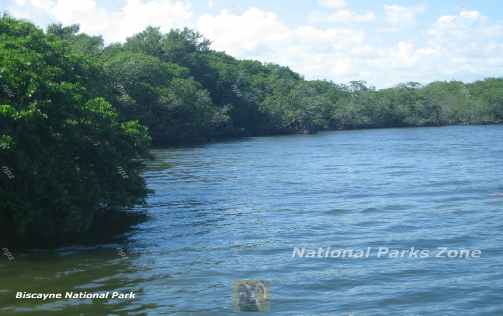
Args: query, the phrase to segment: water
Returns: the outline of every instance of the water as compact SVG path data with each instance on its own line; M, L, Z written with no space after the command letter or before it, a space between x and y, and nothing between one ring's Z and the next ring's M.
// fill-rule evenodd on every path
M66 248L51 252L12 253L16 260L0 259L0 315L96 315L100 314L119 315L232 315L232 283L238 279L269 280L272 292L271 315L503 315L503 126L462 127L370 130L245 139L196 147L154 151L157 158L151 167L161 162L174 163L174 168L160 171L153 167L145 174L149 187L157 191L148 201L149 221L140 225L123 242L90 248ZM337 248L389 247L399 249L417 248L434 250L438 247L482 249L482 258L346 258L292 258L293 247L329 247ZM136 292L135 300L52 300L47 302L14 299L15 291L46 292L62 292L71 290L92 292L111 290Z

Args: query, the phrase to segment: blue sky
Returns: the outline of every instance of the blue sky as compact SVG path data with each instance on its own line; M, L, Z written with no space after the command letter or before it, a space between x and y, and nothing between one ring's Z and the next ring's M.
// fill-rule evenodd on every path
M399 0L379 1L357 0L306 0L302 1L270 0L108 0L0 0L0 9L18 17L28 19L43 27L52 22L81 25L81 30L87 33L102 35L107 43L121 41L150 25L159 26L163 31L186 26L196 29L212 41L214 49L221 50L239 58L250 58L289 66L309 79L326 79L341 83L353 80L364 80L379 88L392 86L401 82L414 81L425 83L436 80L454 80L471 81L488 77L503 76L503 11L498 0L463 0L421 1Z

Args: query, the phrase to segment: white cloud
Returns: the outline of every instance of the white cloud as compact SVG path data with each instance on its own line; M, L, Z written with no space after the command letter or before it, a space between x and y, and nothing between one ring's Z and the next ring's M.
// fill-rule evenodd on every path
M365 36L364 32L355 30L348 28L328 28L324 29L311 26L302 26L293 30L292 34L294 37L294 42L298 44L311 45L311 50L320 50L327 46L337 49L346 49L356 45L362 44L365 40Z
M200 31L207 37L213 41L213 47L218 50L222 50L232 55L245 56L254 54L260 49L266 49L276 43L284 41L289 35L289 29L279 19L277 15L271 12L263 11L256 8L250 8L242 14L233 14L225 10L221 11L218 15L213 15L205 14L198 19L197 26Z
M425 11L425 6L420 6L408 7L396 5L385 5L384 8L385 18L387 23L389 27L394 28L403 28L408 26L412 26L415 24L417 15Z
M164 32L174 27L181 27L190 24L192 14L190 4L183 0L127 0L122 7L114 12L98 6L95 0L66 1L62 0L17 0L16 6L11 7L10 11L13 15L34 20L43 20L56 21L65 24L80 24L82 31L94 35L103 35L107 42L123 41L127 37L142 30L149 25L161 27Z
M468 58L474 62L484 62L484 59L492 57L492 58L503 59L503 41L503 24L492 23L478 11L462 11L457 15L440 17L436 22L428 31L428 45L439 49L447 56L454 58Z
M225 10L216 15L206 15L200 18L198 24L199 29L213 41L214 48L225 51L240 58L250 58L287 65L311 79L320 79L327 78L339 82L361 79L366 80L379 87L384 87L407 81L417 81L425 83L433 80L472 79L478 73L478 78L495 75L495 64L503 70L503 47L503 29L497 24L491 24L477 11L463 11L456 15L441 17L427 30L416 32L417 37L412 37L407 34L400 35L396 40L374 40L372 30L353 27L322 27L314 25L289 26L275 13L253 8L239 14L233 14ZM388 6L388 14L385 21L380 22L380 26L388 28L390 24L401 25L400 19L391 16L398 12L404 12L408 19L407 24L425 9L420 7L408 8L393 6Z
M430 34L438 34L450 30L458 32L462 30L470 33L474 31L481 30L478 28L487 22L487 18L483 16L480 12L476 11L462 11L457 15L441 16L436 22L433 27L429 30Z
M376 17L374 13L370 11L364 14L357 14L352 11L348 9L341 9L343 10L338 10L328 15L323 19L327 21L347 23L356 22L368 22L373 21L377 18Z
M36 8L45 10L49 10L54 4L54 1L52 0L27 0L29 1L23 0L25 1L21 1L21 3L25 3L27 2Z
M342 9L347 7L347 4L345 0L319 0L319 1L321 5L329 8Z
M461 11L459 15L462 17L470 19L480 19L482 16L480 12L476 11Z
M348 53L352 48L364 45L365 41L365 32L348 28L322 28L308 25L294 27L286 25L276 14L255 8L251 8L240 14L233 14L227 11L223 11L216 15L205 15L199 18L197 25L199 30L212 41L213 48L224 51L237 57L257 59L266 62L274 62L286 65L310 78L345 78L354 73L352 57Z
M329 8L331 11L328 12L324 11L315 11L309 15L309 19L314 23L322 21L323 22L350 23L370 22L376 19L374 12L370 11L363 13L356 13L351 10L345 0L319 0L320 4L325 7Z
M440 80L471 80L485 77L502 75L503 59L503 28L501 24L491 22L478 11L462 11L455 15L439 17L435 23L426 31L426 38L421 47L403 45L399 51L401 55L399 59L411 69L417 72L417 77L423 81Z

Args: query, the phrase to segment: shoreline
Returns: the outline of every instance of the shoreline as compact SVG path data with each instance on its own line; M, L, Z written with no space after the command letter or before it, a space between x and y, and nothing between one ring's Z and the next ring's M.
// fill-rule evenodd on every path
M503 125L503 120L498 122L488 122L466 123L456 123L444 125L433 125L411 126L401 126L379 127L352 128L332 129L324 129L311 133L304 133L303 131L299 131L288 133L278 133L254 135L221 137L207 141L195 142L183 144L174 144L162 146L155 145L151 146L150 150L159 150L175 148L188 148L202 146L210 144L216 144L226 142L238 141L244 139L251 138L274 137L302 135L308 136L326 132L362 131L367 130L405 129L437 128L455 127L480 126L490 126Z

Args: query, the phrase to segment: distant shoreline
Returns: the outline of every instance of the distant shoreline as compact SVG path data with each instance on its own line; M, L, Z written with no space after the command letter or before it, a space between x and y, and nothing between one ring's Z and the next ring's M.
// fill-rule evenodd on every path
M503 125L503 121L498 122L489 122L467 123L457 123L435 126L401 126L379 127L354 128L350 129L328 129L317 131L316 133L306 134L301 131L288 133L283 133L259 135L233 136L226 137L205 141L182 144L159 146L152 146L150 150L160 150L174 148L179 148L199 146L210 144L216 144L229 141L238 141L241 139L266 137L303 135L307 136L327 132L356 131L394 129L405 129L428 128L444 128L449 127L488 126Z

